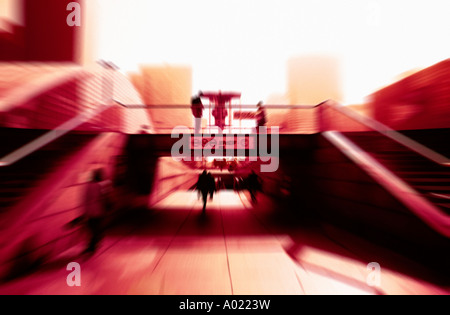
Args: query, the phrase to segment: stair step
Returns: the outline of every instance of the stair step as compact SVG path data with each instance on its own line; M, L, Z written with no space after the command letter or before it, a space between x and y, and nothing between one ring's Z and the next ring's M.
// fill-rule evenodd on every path
M448 178L422 178L424 179L419 178L417 179L405 178L404 180L411 185L420 189L423 187L428 187L430 186L444 188L445 190L445 187L450 187L450 179Z
M14 202L21 199L21 197L15 196L0 196L0 203L9 203Z
M425 165L436 166L440 167L433 162L428 160L411 158L391 157L386 157L375 154L376 155L372 155L378 160L383 161L387 163L398 164L404 164Z
M450 210L450 203L438 203L440 204L435 204L438 206L442 208L444 208Z
M8 167L0 168L0 213L6 211L24 198L38 185L39 181L45 178L69 156L84 146L97 136L94 135L68 134L44 147L20 161ZM40 131L13 129L4 129L0 128L0 139L4 139L5 144L0 150L9 153L13 150L6 150L19 147L37 138L47 131Z
M437 206L439 206L445 213L450 215L450 204L437 204Z
M395 167L399 169L408 169L408 171L413 171L432 172L446 172L449 170L446 168L444 168L436 164L422 163L399 162L393 161L389 161L378 159L376 160L380 161L383 165Z
M388 160L401 161L409 161L422 162L433 163L433 162L421 156L414 154L409 153L405 154L392 154L384 153L386 154L380 153L374 153L374 155L382 159Z
M22 190L18 192L10 192L0 191L0 198L10 198L8 197L15 198L19 198L21 197L29 191L26 190Z
M450 194L445 194L429 193L428 196L434 199L437 199L442 201L449 202L450 204Z
M11 189L21 189L21 190L29 188L34 186L32 182L30 181L16 181L18 182L8 183L0 183L0 191Z
M450 172L436 171L398 171L397 173L403 177L408 178L412 177L417 178L423 177L422 176L427 178L431 177L436 178L450 178Z
M436 169L431 169L427 168L419 167L413 165L409 165L397 166L384 163L380 163L383 165L387 168L399 174L409 173L415 171L420 170L424 172L424 174L428 174L427 178L428 177L435 177L436 173L436 177L449 176L448 174L441 174L443 173Z
M13 205L13 203L5 202L0 202L0 214L5 213L6 213L9 208Z
M448 178L429 178L423 177L425 178L408 178L408 182L421 183L419 182L426 183L448 183L449 187L450 185L450 177Z
M450 192L450 187L446 186L414 186L416 189L424 191L433 192L439 194L439 192Z
M443 209L446 213L450 214L450 168L446 168L428 160L419 154L403 146L388 138L376 133L369 132L362 134L345 133L348 137L377 160L383 165L404 180L418 191L422 193L436 205ZM405 135L417 139L418 142L435 149L442 154L444 151L448 151L449 146L443 145L446 134L450 134L450 130L443 135L441 130L435 131L422 131L406 132Z
M412 186L417 190L420 190L428 192L445 192L450 191L448 188L449 185L446 183L428 183L418 182L414 183L406 181L407 183Z
M377 159L392 163L399 163L397 164L404 163L411 163L428 165L426 164L440 166L435 163L435 162L419 157L413 157L393 156L386 156L378 154L374 153L376 154L373 154Z

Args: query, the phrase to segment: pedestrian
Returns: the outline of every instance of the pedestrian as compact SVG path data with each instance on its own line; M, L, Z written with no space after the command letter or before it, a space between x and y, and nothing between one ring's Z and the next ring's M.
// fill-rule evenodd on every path
M252 170L251 174L248 176L247 181L247 188L251 196L252 202L256 203L257 201L257 196L256 198L257 192L261 190L261 180L259 176Z
M84 252L95 252L102 235L102 225L107 203L106 197L108 192L109 187L105 187L105 182L103 176L103 172L100 168L92 172L92 177L90 181L86 186L85 195L85 221L90 234L90 240L87 248Z
M191 108L195 123L194 134L198 136L201 132L202 121L204 106L202 103L201 96L202 96L202 92L200 91L198 95L193 97L191 100Z
M259 134L259 129L260 127L264 127L266 124L267 123L266 112L263 106L262 107L263 103L262 101L257 104L256 120L257 126L257 131Z
M210 184L210 179L208 174L206 170L205 169L199 177L196 186L196 188L199 194L201 194L203 202L203 213L205 213L206 209L208 195L210 192L210 188L209 190Z
M208 191L210 195L210 200L213 200L213 197L216 190L216 183L214 178L212 174L209 171L208 176Z

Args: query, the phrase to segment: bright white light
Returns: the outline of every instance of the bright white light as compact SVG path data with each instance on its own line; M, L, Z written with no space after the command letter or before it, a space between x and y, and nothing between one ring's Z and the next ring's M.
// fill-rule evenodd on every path
M389 0L303 1L233 0L221 1L199 0L169 0L165 1L147 0L98 0L100 11L98 15L99 35L98 48L99 58L114 61L125 71L137 70L140 63L190 64L194 69L193 92L200 90L234 90L243 92L242 103L252 104L265 99L272 93L286 91L286 62L290 57L314 53L328 54L338 57L342 64L342 85L344 89L344 103L359 102L368 94L388 83L399 74L414 68L431 65L449 57L450 49L450 20L447 15L450 10L450 2L446 0L424 1Z

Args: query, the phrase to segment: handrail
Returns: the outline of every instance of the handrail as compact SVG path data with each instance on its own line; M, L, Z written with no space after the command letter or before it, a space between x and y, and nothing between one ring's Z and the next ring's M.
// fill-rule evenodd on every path
M438 164L445 167L450 167L450 159L435 151L412 139L389 127L374 119L360 114L353 110L341 105L336 105L334 102L328 101L321 104L327 106L335 110L357 122L391 139L405 147Z
M375 180L389 191L395 196L413 212L417 216L442 235L446 237L450 237L450 217L445 214L433 204L424 198L408 184L377 161L358 146L344 135L337 131L324 131L323 136L332 143L344 154L363 169Z
M86 102L86 104L91 106L82 113L63 123L52 130L26 144L0 159L0 168L9 166L35 152L44 146L60 138L101 113L115 105L112 99L113 95L105 97L104 92L101 100L97 100ZM58 75L47 76L45 80L34 80L31 84L25 87L29 89L24 93L19 93L19 90L23 92L26 88L15 89L7 98L0 100L0 105L3 105L2 110L9 108L16 104L21 103L43 93L68 81L75 79L79 79L83 76L94 78L98 77L91 71L86 71L78 67L74 67L71 71L66 72L62 72ZM113 87L114 81L114 72L106 71L102 69L102 82L92 81L89 87L82 85L79 87L86 93L90 93L92 89L103 92L105 88L105 74ZM54 96L66 103L78 105L72 99L59 95Z
M125 108L130 109L191 109L193 105L179 104L161 104L155 105L129 104L125 104L115 99L114 102ZM319 104L317 105L262 105L261 107L265 109L315 109L323 104ZM237 105L231 105L232 109L258 109L257 105L241 105L235 104ZM203 105L205 109L214 109L215 105ZM227 104L226 109L230 108Z
M92 118L100 114L104 111L108 109L114 105L112 103L107 105L101 105L95 110L89 109L41 136L9 154L0 159L0 168L9 166L13 164L27 156L35 152L44 146L54 141L68 133Z
M21 86L12 90L5 98L0 99L0 108L2 111L6 111L14 107L15 104L22 103L27 100L31 99L42 93L69 81L80 78L84 75L88 76L89 75L82 70L77 68L73 68L68 72L60 72L56 74L52 73L42 77L35 79L31 82L25 87Z

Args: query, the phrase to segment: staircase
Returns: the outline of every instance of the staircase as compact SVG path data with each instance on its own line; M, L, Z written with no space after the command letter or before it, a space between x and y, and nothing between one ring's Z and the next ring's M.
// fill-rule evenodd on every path
M383 165L407 183L425 198L431 202L445 213L450 215L450 167L441 166L429 160L417 153L376 132L368 132L366 133L346 133L345 135L377 160ZM429 131L416 131L406 133L406 135L442 154L449 156L448 147L447 135L450 136L450 132L445 130Z
M78 134L68 134L54 142L47 145L31 155L8 167L0 167L0 215L6 214L12 207L20 202L28 194L50 173L63 163L66 159L93 139L96 135ZM0 129L0 137L1 141L0 152L0 158L10 153L42 135L47 131L39 130L9 129Z

